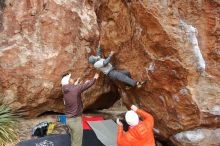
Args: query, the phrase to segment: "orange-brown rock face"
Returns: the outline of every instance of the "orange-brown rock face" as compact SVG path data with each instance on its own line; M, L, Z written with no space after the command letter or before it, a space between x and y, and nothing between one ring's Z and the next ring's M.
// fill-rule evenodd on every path
M126 105L129 106L133 103L139 104L143 108L153 114L155 121L155 134L161 139L170 139L177 145L203 145L212 144L219 145L218 137L220 122L220 102L219 97L220 93L219 74L217 70L219 70L219 32L220 4L216 1L153 1L148 0L144 1L103 1L97 10L97 15L100 21L101 32L101 41L106 49L106 53L113 49L116 53L114 62L118 68L127 69L132 73L133 78L140 80L147 80L148 82L143 89L136 89L128 91L124 91L123 98ZM211 142L205 138L212 134L213 140ZM201 131L196 129L203 126ZM206 135L206 128L210 128Z
M7 0L9 1L5 1L5 6L2 10L1 18L2 26L1 24L0 44L1 48L0 57L0 75L1 85L0 87L1 95L6 103L7 102L18 112L27 116L36 116L46 111L50 111L63 112L64 107L63 105L60 82L62 74L68 70L72 69L73 78L77 78L80 77L85 80L93 77L94 73L89 66L87 59L88 55L85 48L92 46L99 40L99 34L97 20L94 8L89 2L52 0L44 1L46 0L35 0L13 1ZM89 101L85 103L85 107L90 107L99 98L103 98L103 94L111 95L113 99L108 106L110 106L117 98L117 90L113 85L104 83L104 80L99 80L91 90L96 92L83 97ZM103 107L103 105L97 105L97 109ZM107 83L110 81L105 81Z
M94 53L99 40L103 47L105 56L112 50L116 52L112 63L119 69L126 69L130 71L134 79L148 81L142 89L125 90L122 84L112 82L103 75L99 81L83 97L85 109L94 108L102 108L110 106L117 98L118 90L128 108L132 103L138 105L151 113L155 119L155 135L161 140L170 142L176 145L219 145L220 111L220 38L220 2L216 0L209 1L201 0L164 1L154 0L103 0L99 1L51 0L27 0L19 1L5 0L5 7L1 7L0 42L0 79L1 83L0 92L5 102L9 102L11 107L28 116L35 116L46 111L62 111L63 107L60 86L60 77L64 71L71 69L74 77L79 77L86 79L93 77L95 70L87 63L88 54L85 48L90 47Z

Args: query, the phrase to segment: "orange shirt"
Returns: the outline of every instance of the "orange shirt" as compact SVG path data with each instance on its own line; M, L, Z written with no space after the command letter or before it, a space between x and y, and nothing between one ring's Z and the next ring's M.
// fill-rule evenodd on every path
M143 118L143 122L141 122L137 125L134 127L130 129L126 132L124 134L123 127L124 126L120 126L118 127L118 131L117 142L118 146L155 146L155 142L153 132L154 120L152 116L148 113L140 109L139 108L136 112Z

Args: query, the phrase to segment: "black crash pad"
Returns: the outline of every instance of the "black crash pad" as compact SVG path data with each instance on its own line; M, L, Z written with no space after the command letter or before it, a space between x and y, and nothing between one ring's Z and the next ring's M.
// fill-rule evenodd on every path
M71 144L70 136L67 134L54 134L56 135L51 135L40 138L28 140L29 141L24 141L19 143L18 146L70 146Z
M33 139L25 141L19 143L18 146L71 146L71 140L70 135L66 134L54 134L56 135L51 135L36 139ZM93 130L84 130L83 133L83 141L82 145L85 146L104 146L101 142L96 136Z
M83 144L81 145L86 146L105 146L105 145L101 143L101 142L96 136L95 132L92 130L84 130L83 133Z

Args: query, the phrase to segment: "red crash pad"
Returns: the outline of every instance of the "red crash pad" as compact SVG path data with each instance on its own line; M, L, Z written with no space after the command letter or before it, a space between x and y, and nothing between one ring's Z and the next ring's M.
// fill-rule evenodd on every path
M91 127L88 125L87 121L100 121L105 119L102 117L82 117L83 125L83 129L87 130L91 130Z

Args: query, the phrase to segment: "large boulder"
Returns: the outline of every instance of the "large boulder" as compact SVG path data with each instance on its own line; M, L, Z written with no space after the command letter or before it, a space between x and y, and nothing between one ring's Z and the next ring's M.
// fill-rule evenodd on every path
M132 74L133 78L140 80L147 80L147 84L141 89L135 89L128 91L122 89L122 97L128 108L133 103L137 104L153 115L155 119L155 135L162 140L170 139L174 145L203 145L212 144L219 145L219 140L220 114L220 83L219 85L220 77L219 71L220 67L220 45L219 41L220 37L220 27L219 23L220 13L220 3L217 1L201 1L197 0L185 1L136 1L138 0L131 1L127 0L123 1L114 0L110 1L102 1L96 10L99 21L100 19L101 35L101 41L104 45L108 53L111 49L118 53L115 56L115 63L118 68L127 68ZM204 136L201 139L193 141L198 134L198 127L204 128L203 132ZM189 133L193 136L188 136L189 141L184 141L184 136ZM211 134L213 138L211 142L209 138ZM204 133L209 130L211 132Z
M89 65L87 60L88 56L88 47L93 47L98 42L99 36L99 29L96 14L93 5L88 2L78 1L73 0L69 1L54 0L46 1L30 0L16 1L6 0L2 5L1 10L0 57L0 79L1 83L0 90L1 97L3 97L4 102L9 103L13 110L20 114L31 117L40 115L42 113L47 111L64 112L61 88L60 83L61 77L64 72L71 70L73 78L81 77L84 81L93 77L95 71ZM100 79L92 89L83 99L87 101L85 104L85 108L92 106L94 102L100 98L109 100L110 96L103 97L103 94L107 95L111 95L111 100L105 107L111 106L118 97L117 94L117 89L106 79ZM96 108L103 108L104 105L97 105Z
M112 62L117 69L127 69L135 80L147 80L143 88L138 89L134 88L127 90L122 83L109 80L106 76L102 75L98 82L82 97L86 109L92 109L107 108L112 105L119 96L123 99L124 104L129 108L130 104L135 104L149 112L154 116L155 122L154 130L156 137L163 141L178 145L219 145L220 111L220 76L219 72L220 66L220 18L220 4L217 0L207 1L196 0L180 1L169 0L171 1L150 0L146 1L134 0L103 0L99 1L87 0L80 1L70 0L27 0L19 1L8 0L1 1L0 26L0 79L1 83L0 92L2 99L9 104L14 110L23 115L31 117L36 116L46 111L63 112L62 94L60 84L61 74L70 69L74 78L80 77L85 80L91 78L96 71L88 63L87 59L90 53L94 53L99 41L104 50L105 57L112 50L116 52ZM210 142L209 137L213 137Z

